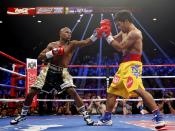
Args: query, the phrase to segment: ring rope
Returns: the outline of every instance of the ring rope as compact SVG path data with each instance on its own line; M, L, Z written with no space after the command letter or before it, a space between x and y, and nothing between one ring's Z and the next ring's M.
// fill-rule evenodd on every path
M119 67L119 65L68 65L69 68L112 68ZM148 64L149 65L143 65L143 67L165 67L163 66L170 67L175 67L175 64L165 64L159 65L161 64L156 65L152 65Z
M26 75L21 74L7 69L0 67L0 70L10 73L18 75L24 77L26 77Z
M25 89L25 87L12 86L12 85L0 84L0 86L5 87L15 88L20 89Z
M73 78L78 79L104 79L108 78L113 79L113 76L108 76L110 77L104 76L73 76ZM175 76L142 76L142 78L147 78L145 79L150 78L175 78Z
M37 101L48 102L48 101L55 102L73 102L76 100L72 99L37 99ZM22 102L26 99L0 99L1 102ZM84 102L97 101L106 101L106 99L83 99ZM116 99L116 101L142 101L142 99ZM171 101L175 100L175 98L162 98L160 99L153 99L156 101L161 101L166 100L167 101Z
M145 88L145 90L164 90L162 91L169 90L175 90L175 88ZM106 88L96 89L82 89L84 88L80 89L80 88L75 90L80 91L89 91L102 90L106 90Z
M12 60L13 61L14 61L26 66L27 65L23 62L5 53L1 51L0 50L0 55L4 56Z

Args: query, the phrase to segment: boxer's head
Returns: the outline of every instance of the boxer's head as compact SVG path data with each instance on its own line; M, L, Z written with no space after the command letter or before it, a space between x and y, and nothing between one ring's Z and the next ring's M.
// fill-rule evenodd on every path
M60 40L66 41L64 42L70 41L72 33L70 29L67 27L63 27L65 28L61 28L59 32L60 38Z
M127 32L131 23L133 23L133 18L131 17L133 17L131 12L127 10L123 10L119 11L116 15L115 13L115 20L118 27L121 31L125 33L126 32Z

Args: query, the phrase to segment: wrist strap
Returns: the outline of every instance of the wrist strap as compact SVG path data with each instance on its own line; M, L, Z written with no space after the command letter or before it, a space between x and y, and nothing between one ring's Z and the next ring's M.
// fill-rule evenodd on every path
M108 43L108 44L112 44L110 43L114 40L113 36L109 35L110 36L106 37L106 39Z
M46 53L46 58L48 59L53 57L53 53L52 50Z
M91 41L94 42L98 39L97 38L93 33L90 37Z

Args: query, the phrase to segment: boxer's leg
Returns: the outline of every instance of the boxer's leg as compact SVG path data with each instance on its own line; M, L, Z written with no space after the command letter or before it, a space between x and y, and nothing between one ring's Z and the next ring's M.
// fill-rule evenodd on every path
M29 93L25 99L22 109L21 114L12 120L11 120L10 124L15 125L13 124L17 124L21 121L25 120L26 118L26 116L29 110L30 106L32 103L34 96L40 92L40 89L35 88L31 88L31 91L30 89Z
M156 104L151 94L143 89L141 88L139 88L133 92L137 93L141 98L142 96L143 101L150 110L150 112L151 110L154 116L153 120L155 121L155 128L157 129L161 128L165 126L165 123L163 119L162 115L161 115L157 105Z

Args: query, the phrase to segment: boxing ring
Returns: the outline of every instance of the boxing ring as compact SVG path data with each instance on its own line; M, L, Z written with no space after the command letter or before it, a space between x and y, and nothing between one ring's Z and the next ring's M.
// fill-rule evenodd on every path
M34 116L29 116L28 115L27 120L21 122L17 125L10 125L10 120L14 118L12 117L0 118L0 131L18 131L16 130L23 131L47 131L61 130L68 131L94 131L100 129L98 130L104 131L108 130L109 131L123 131L127 130L134 131L148 131L155 130L152 120L152 114L140 115L142 114L133 114L131 115L114 115L112 116L113 124L112 126L87 126L84 121L82 116L80 115L54 115L38 116L40 115ZM0 70L11 74L14 76L15 80L27 80L29 76L25 73L26 74L21 74L18 72L18 68L24 68L26 71L26 63L22 62L11 56L2 52L0 52L0 56L1 55L11 60L16 64L15 69L11 70L0 67ZM21 87L17 86L12 81L12 85L7 85L3 83L0 83L0 88L10 88L10 91L12 91L12 95L13 97L9 99L5 98L0 98L0 102L3 103L8 103L12 102L16 103L24 101L24 98L14 98L15 93L13 91L16 90L23 90L24 93L26 93L26 85L25 87ZM171 114L165 114L164 117L167 124L168 125L164 128L160 130L163 130L174 131L175 129L175 115ZM105 79L108 87L109 84L109 80L114 77L110 76L75 76L72 78L77 79ZM98 66L92 65L94 66L76 65L70 65L69 68L117 68L117 66ZM37 99L37 101L68 102L72 102L75 100L69 99ZM144 79L165 78L165 79L170 78L175 78L175 76L143 76L142 78ZM146 88L146 90L161 90L163 93L167 90L174 90L174 88ZM104 91L105 93L105 89L84 89L78 88L75 90L80 91ZM175 65L170 65L166 64L168 65L145 65L143 66L151 67L155 67L168 66L175 67ZM171 101L175 100L175 98L158 98L160 99L155 99L155 101L163 101L161 100ZM91 116L94 121L98 120L100 115L93 115ZM105 101L106 99L104 98L102 99L93 99L93 102L94 101ZM127 101L136 101L136 102L141 100L139 99L127 99ZM85 102L91 101L92 99L83 99L84 103ZM119 101L123 101L123 99L116 99Z

